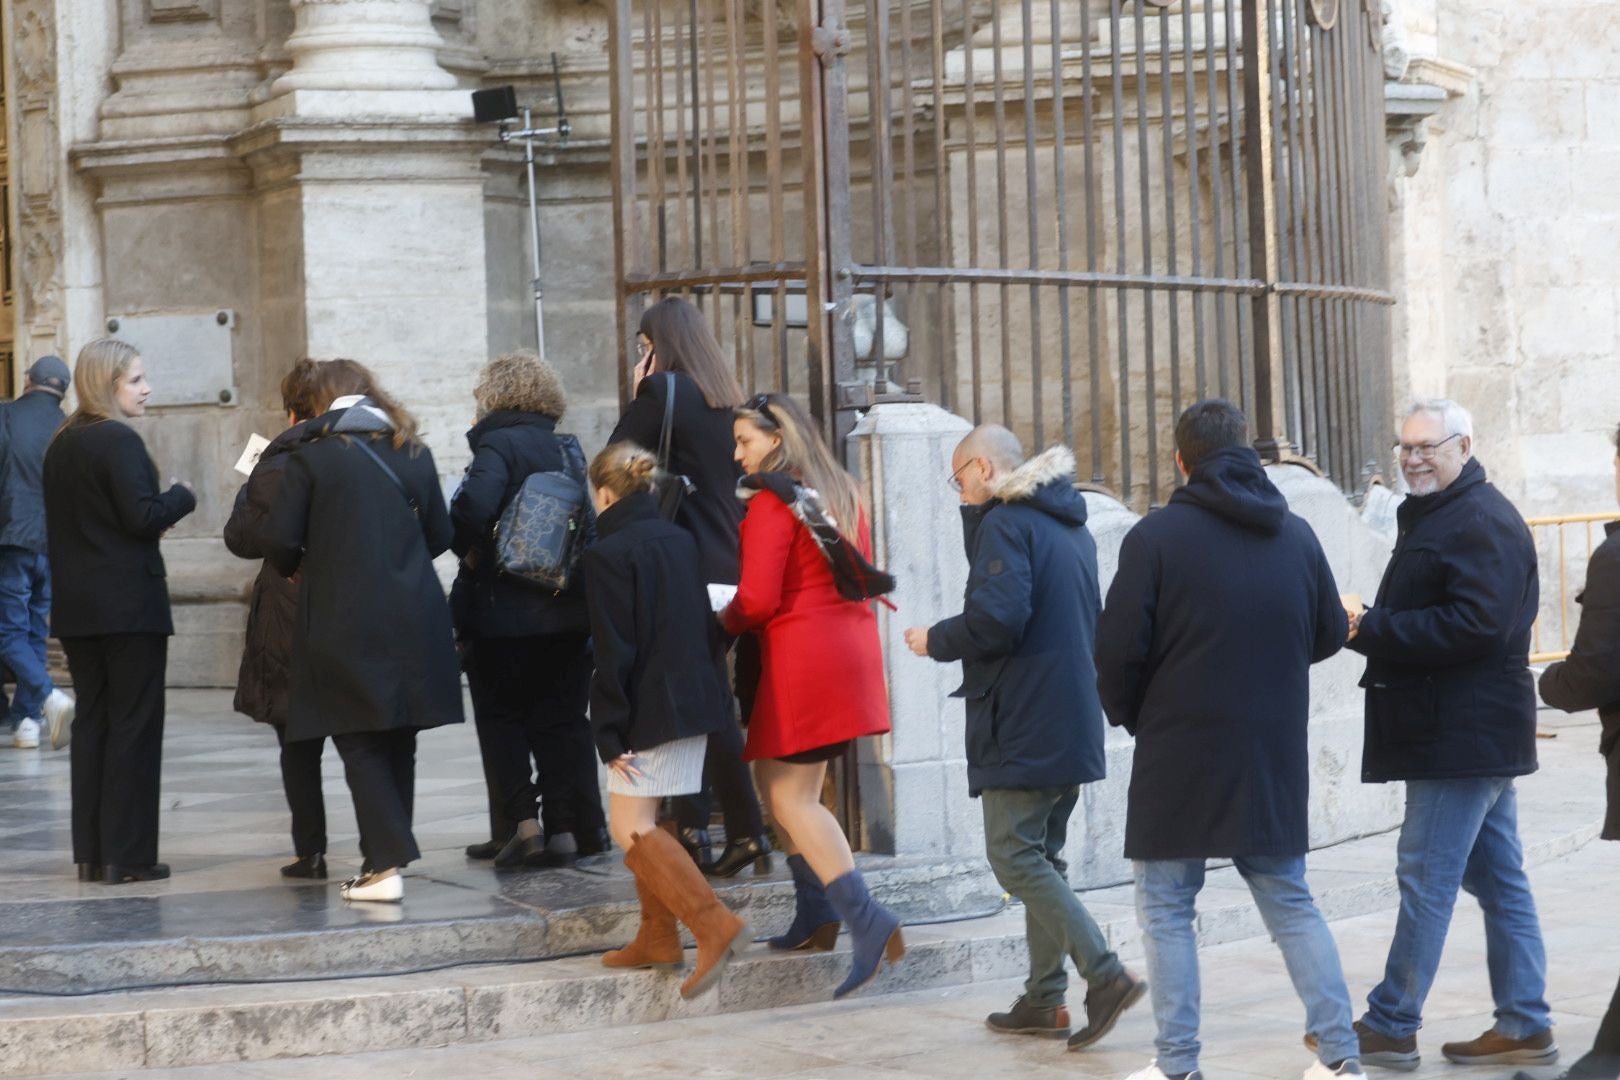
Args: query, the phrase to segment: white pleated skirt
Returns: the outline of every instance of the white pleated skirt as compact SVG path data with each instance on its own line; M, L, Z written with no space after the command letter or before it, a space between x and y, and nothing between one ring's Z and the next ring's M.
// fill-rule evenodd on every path
M608 770L607 786L609 793L627 796L659 797L695 794L702 789L707 736L694 736L665 743L650 750L636 752L632 763L642 776L626 776L615 770Z

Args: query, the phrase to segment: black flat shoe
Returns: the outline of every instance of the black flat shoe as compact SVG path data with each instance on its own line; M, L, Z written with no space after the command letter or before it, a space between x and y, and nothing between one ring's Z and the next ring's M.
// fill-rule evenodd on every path
M83 882L98 882L102 880L103 874L103 869L100 865L91 863L77 863L78 881Z
M700 868L712 861L712 848L709 830L690 827L680 827L677 837L681 845Z
M763 835L728 841L719 859L702 866L703 872L710 876L725 878L733 877L751 862L756 876L770 873L772 869L771 848L767 839Z
M506 845L508 841L496 840L492 839L481 843L470 845L465 848L466 857L477 860L494 860Z
M326 879L328 875L327 869L323 854L317 853L312 855L299 858L295 862L281 867L280 872L283 877L303 879Z
M171 870L167 864L157 863L155 864L122 866L110 864L103 867L103 883L111 885L169 879Z
M545 853L545 840L539 835L525 838L515 834L493 859L495 867L501 869L513 869L536 864L536 861Z
M546 839L542 848L529 861L528 865L543 869L566 868L574 866L580 854L575 838L572 833L558 833Z

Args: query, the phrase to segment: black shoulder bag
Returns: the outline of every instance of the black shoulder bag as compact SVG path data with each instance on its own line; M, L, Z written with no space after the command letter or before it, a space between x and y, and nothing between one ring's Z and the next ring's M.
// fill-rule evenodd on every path
M658 463L660 475L656 483L660 517L674 522L685 499L697 489L688 476L671 472L671 452L675 403L678 383L673 373L665 373L666 399L658 453Z
M363 436L357 436L353 441L366 455L370 457L387 476L401 493L414 516L420 519L420 509L417 501L395 471L369 444L369 439Z

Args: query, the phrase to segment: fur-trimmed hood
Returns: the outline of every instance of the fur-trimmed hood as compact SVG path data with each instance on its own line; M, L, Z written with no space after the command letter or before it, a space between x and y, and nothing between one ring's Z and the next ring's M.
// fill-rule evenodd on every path
M1062 445L1052 447L1035 456L994 484L992 490L996 500L1008 505L1023 504L1042 511L1066 524L1083 525L1088 517L1084 498L1074 485L1076 464L1072 450Z

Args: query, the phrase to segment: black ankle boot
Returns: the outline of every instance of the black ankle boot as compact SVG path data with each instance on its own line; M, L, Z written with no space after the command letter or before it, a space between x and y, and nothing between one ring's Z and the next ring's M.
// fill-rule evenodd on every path
M718 860L701 866L705 873L711 876L726 878L732 877L752 862L756 876L770 873L772 868L771 848L767 839L763 835L729 840Z
M682 827L678 830L677 838L682 846L697 865L702 869L712 861L712 848L710 835L707 829L691 827Z
M281 875L288 878L307 879L326 879L328 875L323 853L316 853L311 855L298 858L295 862L281 867L280 871Z

